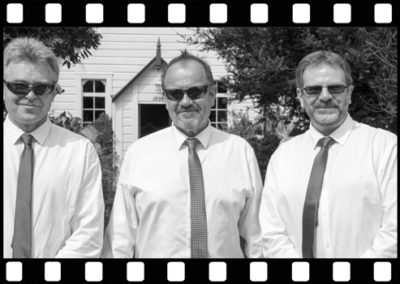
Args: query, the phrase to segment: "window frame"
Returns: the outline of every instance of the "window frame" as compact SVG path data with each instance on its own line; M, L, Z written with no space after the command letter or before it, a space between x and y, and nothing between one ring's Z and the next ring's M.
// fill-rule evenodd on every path
M84 112L83 103L83 99L85 96L96 97L105 97L105 112L108 116L112 117L112 82L113 74L109 73L76 73L75 76L77 89L77 93L79 97L78 102L78 111L83 123L83 110ZM100 80L105 82L105 93L93 93L83 92L83 82L86 80ZM94 112L95 110L94 106L93 108Z
M211 112L215 112L215 119L213 122L210 118L210 122L212 126L219 129L223 129L228 127L228 116L229 100L229 96L228 91L225 93L218 93L218 83L222 83L221 82L220 80L216 80L215 85L216 83L216 94L215 103L213 107L211 108ZM220 108L218 102L218 98L225 98L227 99L226 108ZM226 120L222 122L220 121L219 120L219 113L223 111L227 112L226 113ZM224 127L219 127L224 124Z

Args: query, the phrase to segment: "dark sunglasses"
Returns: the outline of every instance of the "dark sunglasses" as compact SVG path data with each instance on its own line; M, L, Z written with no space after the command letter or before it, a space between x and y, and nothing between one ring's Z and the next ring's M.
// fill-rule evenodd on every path
M181 101L184 96L185 92L191 100L195 100L198 99L202 97L207 93L209 86L198 86L196 87L192 87L185 90L179 89L164 89L164 92L166 96L169 100L177 101Z
M32 90L33 90L34 94L38 96L47 95L51 93L55 88L55 84L37 83L29 84L25 82L17 82L19 81L12 82L8 82L4 80L3 80L8 89L13 93L17 95L21 95L25 96Z
M349 86L341 85L330 85L325 87L328 89L329 94L335 95L342 94L348 87ZM304 87L303 89L307 95L312 96L319 96L322 91L323 87L324 86L306 86L308 87Z

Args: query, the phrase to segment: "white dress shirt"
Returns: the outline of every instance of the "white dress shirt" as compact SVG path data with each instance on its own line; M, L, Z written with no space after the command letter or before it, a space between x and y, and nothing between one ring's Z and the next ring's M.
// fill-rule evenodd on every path
M330 147L323 183L318 214L318 226L316 232L316 258L397 258L397 136L387 131L356 122L348 115L343 124L330 135L337 142ZM295 258L302 257L302 215L307 187L314 159L321 147L316 147L318 140L324 136L311 126L308 131L281 144L271 158L268 166L260 213L260 221L263 233L264 247L264 256L272 258Z
M82 136L55 125L48 120L30 134L34 137L33 147L34 155L34 168L32 204L32 258L77 258L96 257L100 256L103 240L104 216L104 203L102 190L101 169L98 157L94 147L90 141ZM13 235L18 172L20 160L24 145L19 138L24 132L10 121L8 116L4 122L3 171L4 176L3 191L4 220L3 241L3 251L4 258L12 258L11 246Z
M187 137L176 128L172 126L137 140L128 150L122 166L111 216L104 242L103 257L130 258L190 258L191 254L190 242L191 236L190 205L190 191L187 146L183 144ZM209 126L197 136L202 145L196 149L202 165L204 182L208 235L208 249L210 258L244 258L240 245L240 236L246 241L244 252L247 257L262 257L262 244L258 217L262 188L262 182L254 151L245 140L237 136L228 134Z

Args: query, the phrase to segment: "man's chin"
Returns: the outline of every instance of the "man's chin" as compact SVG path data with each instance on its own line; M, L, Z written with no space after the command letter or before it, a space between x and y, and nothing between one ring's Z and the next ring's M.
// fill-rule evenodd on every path
M181 118L180 119L184 121L189 120L189 121L191 120L195 120L197 115L197 112L193 111L189 111L187 112L182 112L178 114L180 115L177 115Z
M206 127L204 126L202 126L198 120L179 120L176 124L174 121L175 126L187 135L189 136L193 136L198 134L200 132Z
M339 112L323 113L317 113L315 112L313 116L313 120L317 123L322 126L331 126L335 125L340 124L341 119L340 114Z

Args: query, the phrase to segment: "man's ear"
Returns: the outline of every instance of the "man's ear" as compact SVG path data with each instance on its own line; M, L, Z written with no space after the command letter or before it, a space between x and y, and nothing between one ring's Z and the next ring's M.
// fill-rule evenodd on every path
M354 91L354 86L352 85L351 84L348 88L348 92L349 102L349 106L351 104L351 100L353 89Z
M209 91L207 92L209 92L210 100L212 100L211 102L211 106L212 108L215 104L216 95L217 89L216 84L213 85L209 87Z
M296 88L297 98L298 99L300 103L302 108L304 108L303 95L302 90L300 88Z

